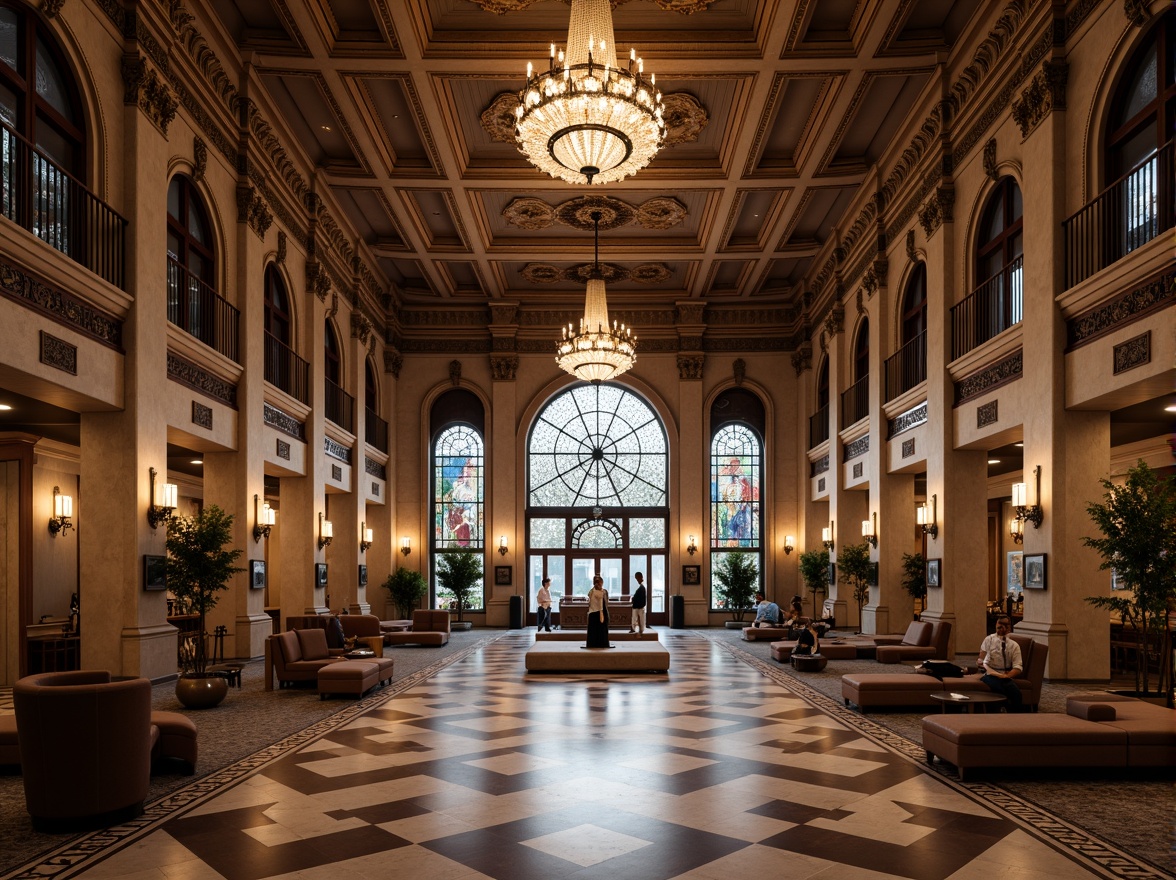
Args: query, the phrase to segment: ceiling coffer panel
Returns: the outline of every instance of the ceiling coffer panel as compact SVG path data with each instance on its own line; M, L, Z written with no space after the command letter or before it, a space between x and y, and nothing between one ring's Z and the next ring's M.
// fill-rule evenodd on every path
M212 6L232 38L241 48L262 51L269 54L292 55L303 55L308 54L305 40L284 4L278 5L268 0L210 0Z
M807 199L792 228L789 242L808 241L825 242L834 226L838 222L855 193L855 187L814 187L806 191Z
M766 134L762 136L756 172L797 175L804 143L811 140L816 127L815 122L834 85L834 77L825 74L813 75L788 75L780 74L773 90L775 101L766 107L759 129Z
M439 261L436 265L441 276L449 283L451 294L458 296L465 296L482 297L486 296L487 292L478 271L477 264L471 261Z
M740 190L733 208L729 232L723 247L724 251L739 250L759 250L764 247L766 238L772 231L774 223L784 199L789 191L780 189Z
M309 0L309 4L317 13L316 18L331 57L353 57L362 55L369 57L398 57L400 53L397 44L390 10L386 0Z
M746 277L754 268L754 262L745 260L721 260L713 264L711 272L706 282L704 297L728 297L738 295L742 289Z
M456 214L452 194L449 190L431 189L411 189L402 191L402 195L409 207L430 250L469 250L461 229L460 221Z
M396 292L408 298L435 297L437 293L419 261L412 259L403 259L387 257L380 257L377 261L380 268L388 277L396 289Z
M344 79L373 128L374 139L382 150L386 170L390 176L441 174L440 170L429 148L429 140L423 114L412 88L412 77L407 74L374 75L370 74L343 74Z
M405 250L407 245L393 214L392 207L382 189L374 188L332 187L335 197L362 240L373 247L395 250Z
M879 159L901 125L927 81L930 71L902 70L890 75L866 75L852 101L852 118L845 127L839 142L830 145L822 172L864 172Z
M337 174L366 174L370 172L355 143L354 137L321 73L271 69L258 71L283 119L314 164Z

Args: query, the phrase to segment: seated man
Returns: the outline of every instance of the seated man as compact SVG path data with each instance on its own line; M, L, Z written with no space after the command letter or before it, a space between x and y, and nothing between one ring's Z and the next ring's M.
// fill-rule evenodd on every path
M1013 680L1021 674L1023 668L1020 646L1014 641L1007 638L1011 629L1009 617L1001 615L996 622L996 632L985 637L979 651L978 664L984 672L981 679L993 692L1005 696L1011 712L1019 712L1022 707L1022 698L1021 691Z
M757 606L757 612L753 627L770 626L779 626L780 622L780 611L779 607L776 603L767 601L763 593L757 591L755 595Z

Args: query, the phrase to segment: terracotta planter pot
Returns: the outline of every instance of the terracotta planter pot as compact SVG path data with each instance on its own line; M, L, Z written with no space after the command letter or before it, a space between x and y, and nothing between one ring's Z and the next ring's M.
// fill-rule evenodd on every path
M225 678L218 674L205 673L203 674L190 673L181 675L177 680L175 692L178 700L186 707L192 709L202 709L216 707L227 696L228 684Z

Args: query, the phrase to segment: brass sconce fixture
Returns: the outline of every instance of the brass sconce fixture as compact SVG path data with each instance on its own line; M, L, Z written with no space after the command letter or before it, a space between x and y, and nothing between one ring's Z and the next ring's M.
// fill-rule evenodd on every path
M328 520L324 519L324 514L320 511L318 515L319 523L319 535L317 543L320 550L330 545L333 539L333 524Z
M865 541L874 548L878 548L877 521L877 512L871 513L871 519L862 521L862 535Z
M262 503L258 494L254 494L255 524L252 534L257 544L263 537L269 539L272 528L276 521L276 513L267 501Z
M507 555L508 549L507 539L505 535L501 535L499 540L498 549L498 553L503 556Z
M1024 538L1023 525L1022 521L1015 515L1010 521L1009 525L1010 535L1014 543L1019 545L1023 543Z
M822 527L822 543L826 550L832 552L835 546L834 539L834 523L831 519L829 527Z
M786 535L783 549L786 555L789 555L795 548L795 537L792 535Z
M1043 510L1040 504L1041 465L1037 465L1034 469L1036 484L1036 492L1030 505L1027 495L1027 485L1023 482L1012 484L1012 504L1016 511L1016 516L1022 523L1026 521L1032 523L1035 528L1039 528L1043 520Z
M53 514L50 518L48 526L51 535L55 536L60 532L68 531L72 526L72 496L61 494L58 486L53 486Z
M360 551L365 552L373 545L373 530L366 527L366 520L361 523L361 530Z
M930 510L925 502L917 508L917 524L921 527L924 534L930 534L934 539L938 535L937 516L937 496L932 493Z
M177 505L178 499L178 488L175 484L167 483L157 484L156 480L158 473L155 467L149 467L151 504L149 506L147 514L148 521L152 529L157 529L161 524L165 524L170 518Z
M411 552L411 540L409 536L404 536L401 541L400 553L407 557Z
M689 555L693 556L697 551L696 539L694 535L689 535L686 550Z

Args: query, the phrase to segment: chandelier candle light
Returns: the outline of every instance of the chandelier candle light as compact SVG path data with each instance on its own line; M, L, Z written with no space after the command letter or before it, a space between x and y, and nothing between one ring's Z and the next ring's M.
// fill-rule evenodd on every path
M591 215L595 226L594 265L587 284L585 310L577 332L572 323L563 328L563 339L557 342L556 362L560 368L582 380L596 384L617 377L634 366L636 341L629 328L614 321L610 329L605 284L599 264L599 225L601 213L594 210Z
M661 93L656 88L655 74L644 75L642 59L632 49L626 69L617 65L610 0L572 0L566 53L551 43L549 68L536 73L528 61L527 80L517 111L516 136L520 151L540 170L571 183L601 184L619 180L642 169L661 148L665 135L664 110Z

